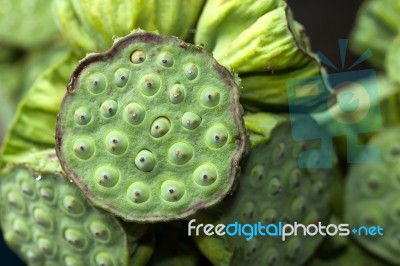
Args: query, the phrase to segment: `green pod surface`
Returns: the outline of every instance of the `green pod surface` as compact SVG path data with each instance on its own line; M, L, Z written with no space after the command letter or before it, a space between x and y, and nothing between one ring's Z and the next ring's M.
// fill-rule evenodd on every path
M6 134L1 151L0 166L2 167L8 162L16 161L19 157L27 155L33 150L49 149L55 147L54 132L56 124L56 119L69 77L75 66L78 60L73 55L69 54L61 60L43 72L33 84L31 88L27 93L18 106L17 112Z
M215 205L232 189L239 171L238 164L246 148L246 138L241 106L238 101L238 87L233 76L200 47L187 44L174 37L159 36L151 33L137 32L118 41L107 53L90 55L79 64L72 76L60 110L56 134L57 150L63 168L95 205L127 220L136 221L160 221L184 218L200 209ZM210 170L210 178L202 180L199 175Z
M1 0L0 3L1 8L0 17L0 43L24 49L30 49L44 46L48 44L59 36L56 25L53 19L51 9L51 1L35 0L19 0L15 1L5 0Z
M100 266L109 265L129 265L131 256L135 252L138 241L146 229L145 225L130 224L129 228L117 219L89 204L76 187L65 175L62 171L54 150L50 150L31 154L22 161L9 164L2 173L1 180L1 226L7 244L29 265L96 265Z
M173 35L185 39L189 36L190 31L194 27L203 6L204 0L163 1L159 0L109 0L105 1L75 0L56 0L54 3L54 8L60 29L71 43L76 53L83 55L90 52L101 52L107 50L113 43L114 36L125 36L135 29L139 28L149 31L159 30L160 34Z
M350 224L353 228L376 226L380 226L383 230L384 236L375 235L375 237L365 236L365 231L354 237L354 240L370 252L395 265L400 265L399 252L400 248L399 239L400 230L399 226L400 214L399 194L400 184L399 174L400 152L400 127L393 127L382 132L375 136L369 141L369 145L379 150L381 155L381 160L374 164L355 164L350 169L346 186L345 199L345 222ZM367 151L360 156L368 157L372 155Z
M350 43L352 50L359 54L363 54L367 49L371 49L374 55L369 59L370 63L379 68L384 68L385 63L385 59L389 45L397 34L399 33L400 27L400 3L396 0L372 0L368 1L365 1L358 12L356 22L351 36Z
M286 118L266 113L245 115L246 126L250 132L251 144L251 149L247 158L243 164L239 184L233 195L216 208L205 210L196 217L196 224L222 224L226 225L234 223L255 225L259 222L264 226L280 222L294 224L294 222L301 223L307 226L319 222L323 224L327 221L329 210L330 186L334 178L332 169L298 168L298 158L301 152L318 147L317 143L299 141L298 143L292 140L290 124ZM305 236L301 233L284 240L280 237L263 236L253 230L253 234L249 240L248 235L220 236L200 234L193 237L203 254L215 265L303 265L312 255L322 240L322 236ZM324 159L315 157L308 160L319 160ZM192 229L192 236L196 233Z

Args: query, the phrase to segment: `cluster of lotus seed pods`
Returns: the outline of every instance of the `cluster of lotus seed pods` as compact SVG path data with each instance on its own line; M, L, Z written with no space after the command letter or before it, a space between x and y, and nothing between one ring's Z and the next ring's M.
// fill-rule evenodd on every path
M75 185L69 181L62 171L54 151L44 151L30 156L25 162L17 163L8 168L1 180L1 222L5 239L12 249L30 265L93 265L104 266L129 265L135 251L138 241L145 231L147 226L130 224L128 229L117 219L101 210L97 209L87 202Z
M200 209L211 206L220 201L232 189L239 171L238 164L246 148L246 139L241 107L238 101L238 87L233 76L200 47L190 45L174 37L166 37L144 32L138 32L117 41L111 50L103 54L91 55L82 61L73 74L60 111L57 127L57 152L64 170L93 203L122 218L132 221L157 221L184 218Z
M333 177L333 169L325 169L299 168L298 157L302 151L318 148L315 142L296 142L286 136L291 136L290 123L284 118L266 113L245 115L246 126L251 134L260 131L260 125L265 125L264 137L260 139L255 137L249 154L242 168L239 185L234 195L218 206L214 211L200 213L198 223L204 222L218 224L229 224L234 223L255 225L259 221L263 224L276 224L280 221L284 223L294 224L295 222L307 225L327 221L329 210L329 192ZM304 236L300 234L293 236L283 241L280 236L261 236L256 233L252 239L246 240L246 236L222 237L205 236L195 237L196 242L205 255L216 265L241 265L245 263L251 265L301 265L310 258L322 240L322 236ZM309 158L314 160L319 158Z
M400 162L400 144L399 128L395 127L379 134L371 139L369 143L373 147L378 148L381 154L381 160L375 164L365 164L355 165L350 169L349 178L346 189L346 200L345 211L346 222L357 228L361 226L379 226L383 229L384 237L378 237L358 236L354 239L368 250L390 262L397 265L400 263L399 255L400 249L400 229L398 225L400 220L400 201L398 196L400 189L399 164ZM362 156L369 156L371 155L367 150Z

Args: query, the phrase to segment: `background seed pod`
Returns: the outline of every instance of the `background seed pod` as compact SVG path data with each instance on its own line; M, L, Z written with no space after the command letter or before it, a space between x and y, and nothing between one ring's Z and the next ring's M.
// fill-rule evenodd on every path
M397 36L392 42L389 47L387 51L386 64L386 70L390 79L394 82L397 83L398 87L400 87L400 79L398 73L398 72L400 68L400 35L397 35Z
M243 79L241 101L246 108L253 109L269 110L273 108L287 111L288 99L286 90L288 81L296 82L305 80L314 77L318 79L322 86L321 96L329 90L329 84L323 79L324 71L316 56L311 52L311 47L302 26L294 20L286 2L282 0L242 1L230 1L212 0L207 2L200 17L195 37L195 42L202 45L213 54L219 63L230 68ZM303 104L311 106L318 104L314 102L318 97L310 97L311 101ZM220 10L216 16L215 12L216 9Z
M11 164L4 171L1 178L1 224L6 242L29 265L129 265L130 256L135 250L138 241L145 231L147 226L130 224L128 229L114 217L88 204L79 191L63 174L57 158L54 151L46 151L33 154L23 162Z
M104 51L110 48L113 42L113 38L125 36L135 29L139 28L149 31L153 31L158 30L160 34L169 35L173 35L184 39L188 38L191 30L194 26L201 11L203 6L204 0L198 0L194 1L186 0L181 1L175 0L170 1L156 0L124 0L112 1L110 0L98 2L87 0L56 0L54 3L54 8L59 26L63 33L71 43L75 52L81 56L91 52L99 52Z
M328 217L329 207L330 186L334 178L332 169L299 168L298 157L302 151L318 147L317 143L296 142L292 141L290 125L285 118L265 113L245 115L246 127L254 137L250 137L252 146L248 156L242 166L242 171L239 184L233 195L220 205L213 209L204 211L197 216L197 223L230 224L235 222L252 225L260 222L264 225L281 222L294 224L294 222L306 224L316 224L320 221L324 224ZM310 236L306 237L301 234L282 241L281 237L263 236L258 235L247 241L245 236L208 236L202 235L193 237L197 244L206 257L215 265L301 265L310 258L322 240L322 236ZM313 160L321 160L325 158L309 157L310 166Z
M218 202L231 190L238 173L238 164L247 146L241 107L238 102L238 88L233 76L200 47L190 45L173 37L164 37L148 33L138 32L118 41L110 51L104 54L92 55L83 60L73 74L60 111L57 128L57 152L64 169L94 204L127 220L136 221L156 221L182 218Z
M380 163L353 165L350 170L346 187L345 208L345 221L356 228L363 226L381 226L384 230L384 237L376 237L360 236L354 237L354 240L369 251L393 264L400 265L399 255L399 230L400 208L398 194L400 184L398 170L400 159L400 130L397 126L396 128L387 129L371 139L369 143L372 147L379 149L381 156ZM367 158L372 155L367 151L360 156L367 156Z

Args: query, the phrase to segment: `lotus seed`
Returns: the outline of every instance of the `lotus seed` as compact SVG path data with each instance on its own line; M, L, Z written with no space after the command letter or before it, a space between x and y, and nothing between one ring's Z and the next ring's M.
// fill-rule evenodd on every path
M103 102L100 108L100 112L104 118L105 117L108 118L113 116L117 113L118 105L116 101L112 100L108 100L104 102Z
M19 219L16 219L13 224L13 230L17 235L26 240L29 238L29 229L25 222Z
M116 83L118 87L124 87L127 82L129 78L129 70L125 68L119 68L115 73L114 78Z
M289 179L290 189L293 190L294 190L300 187L300 182L302 175L301 171L298 169L296 168L291 171Z
M133 125L137 125L141 124L145 117L145 109L140 105L136 103L131 103L127 105L124 110L124 120Z
M24 210L25 205L24 201L19 194L18 194L14 192L9 192L7 195L7 199L9 204L17 209L21 211Z
M154 156L150 151L146 150L141 150L137 155L135 159L135 164L138 169L144 172L149 172L153 170L155 166L155 160Z
M39 190L40 195L44 200L48 202L52 202L54 199L54 190L52 188L46 187L41 187Z
M101 266L113 266L114 264L112 255L106 252L101 252L97 254L95 258L96 264L96 265Z
M285 156L285 144L283 143L278 143L280 144L276 145L273 151L273 161L275 164L281 162L282 160Z
M171 126L171 122L167 118L163 117L160 117L156 119L155 120L151 126L150 132L153 137L158 138L162 137L163 136L169 132Z
M304 198L302 196L298 198L293 202L292 207L293 216L296 217L300 217L306 212L306 208L307 204Z
M217 172L215 166L214 166L210 164L204 164L200 166L194 171L193 178L195 182L196 183L201 186L208 186L212 184L216 181L217 177Z
M150 193L149 189L147 185L141 182L136 182L132 184L131 184L128 189L127 192L128 194L127 195L130 200L135 203L143 203L147 201L150 197Z
M278 265L279 261L278 263L279 258L279 254L277 250L278 249L272 248L267 251L267 255L265 256L265 260L263 264L264 265L271 266Z
M55 246L53 242L46 238L41 237L41 238L38 239L38 246L40 250L41 250L44 255L51 256L55 254Z
M258 248L257 247L259 246L258 241L256 238L252 238L252 239L247 242L246 241L245 248L245 254L246 259L250 259L250 257L255 256L256 253Z
M272 196L275 196L281 193L282 189L282 186L280 181L278 177L274 177L269 181L268 186L268 194Z
M140 64L144 62L146 58L146 56L144 52L140 50L135 50L131 55L130 59L133 64Z
M219 105L220 101L220 93L218 89L214 88L204 88L200 95L200 102L203 106L211 108L216 106Z
M22 181L21 184L21 189L24 195L29 196L27 197L32 197L34 196L34 192L30 185L26 181Z
M75 258L70 256L66 256L64 259L65 265L68 266L83 266L83 264L79 260Z
M168 160L173 164L177 165L181 165L186 163L191 159L193 155L193 151L192 147L188 144L183 142L179 142L174 144L170 147L170 148L168 152Z
M186 112L182 117L182 123L183 127L187 129L192 130L198 127L200 124L202 120L200 116L191 112Z
M103 166L99 168L98 168L95 173L95 177L97 181L98 184L104 187L110 188L115 186L118 182L120 177L119 171L115 168L111 166Z
M255 211L255 204L252 202L246 202L244 205L242 212L242 217L246 219L250 219L254 217L253 216Z
M161 197L166 201L170 202L174 202L178 201L182 198L185 193L185 189L182 183L177 181L172 180L168 180L164 182L163 182L161 186Z
M211 148L217 149L223 147L226 143L228 139L228 132L226 128L222 125L221 124L217 124L208 129L206 133L206 144Z
M90 230L92 234L95 239L103 242L107 242L110 238L110 232L104 223L103 223L99 221L95 221L90 224Z
M261 217L261 221L268 224L271 223L276 223L277 221L277 212L273 209L267 209L262 215Z
M298 238L293 238L289 240L287 247L287 255L289 258L294 260L296 258L301 254L301 243Z
M93 74L93 75L89 77L87 86L89 91L94 94L99 94L103 92L106 88L107 83L106 78L104 75L105 74L98 73L97 74Z
M174 64L174 60L172 55L171 54L167 52L162 52L158 57L158 63L163 66L166 67L170 67Z
M73 151L76 156L77 157L83 160L87 160L91 158L95 150L95 146L92 140L88 138L78 138L80 139L76 140L73 146Z
M253 186L258 187L264 179L264 166L261 164L257 164L259 165L254 166L251 171L250 175L251 177L250 181Z
M108 133L105 139L106 148L109 153L116 155L120 155L124 153L127 149L129 144L128 139L124 134L118 131L110 131L112 132Z
M322 182L318 181L314 184L313 183L312 191L313 189L313 194L318 197L322 196L324 193L324 186Z
M63 201L63 205L66 211L71 214L75 215L79 215L83 213L84 209L84 208L81 202L76 199L75 197L68 195L64 197Z
M161 81L159 77L157 75L153 74L148 74L141 79L140 84L141 91L144 95L148 96L152 96L156 94L159 90L161 86Z
M74 116L74 120L76 124L80 125L84 125L88 124L91 120L92 117L90 111L85 107L80 107L75 111Z
M43 211L42 209L36 208L33 213L33 217L36 223L45 229L51 229L52 227L52 222L51 217L48 213L48 212Z
M188 80L194 80L198 75L198 69L196 65L192 63L191 63L184 66L184 70L185 76L186 76Z
M186 91L184 86L180 84L176 84L170 89L169 94L169 98L171 102L171 103L176 104L181 103L185 97L185 95Z
M69 228L65 230L64 236L65 240L72 246L81 249L85 247L86 243L84 234L78 230L70 228Z

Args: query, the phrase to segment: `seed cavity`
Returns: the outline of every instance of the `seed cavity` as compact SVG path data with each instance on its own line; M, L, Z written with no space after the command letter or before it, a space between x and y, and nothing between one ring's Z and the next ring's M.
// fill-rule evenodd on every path
M115 82L116 83L118 87L124 87L127 82L129 78L130 73L128 69L124 68L121 68L116 71L114 76Z
M107 252L99 252L95 257L95 261L97 266L113 266L115 265L114 262L112 255Z
M80 107L75 111L74 116L74 120L77 125L86 125L91 121L92 117L92 116L88 108L84 107Z
M150 133L153 137L158 138L159 138L165 135L169 132L171 125L171 124L170 120L165 117L160 117L156 119L155 119L151 126L150 131Z
M40 250L44 255L49 256L53 256L55 253L55 249L56 245L53 242L46 238L42 237L38 239L38 246Z
M186 90L184 86L180 84L175 84L169 91L169 98L171 102L171 103L176 104L181 103L184 99L186 94Z
M155 95L159 90L161 86L161 80L159 76L155 74L149 74L145 76L140 80L140 89L142 93L146 96L150 96L148 97Z
M140 50L136 50L132 52L130 59L133 64L140 64L144 62L146 58L146 54L142 51Z
M65 265L70 266L83 266L82 262L76 258L75 258L71 256L65 256L64 260L65 264Z
M228 132L226 128L221 124L216 124L207 130L205 138L206 145L211 148L215 149L222 148L226 143L228 139Z
M189 144L182 142L177 142L170 147L168 153L168 160L173 164L177 165L181 165L186 163L192 158L193 154L193 149Z
M65 240L72 246L76 248L81 249L85 247L86 245L86 239L84 234L80 231L76 229L70 228L69 228L65 230L64 235Z
M219 105L220 101L220 93L218 89L214 88L207 88L203 89L200 95L200 100L199 98L201 105L202 105L209 108L215 107Z
M217 172L217 171L214 165L210 164L204 164L200 166L194 171L193 178L195 182L195 183L201 186L208 186L214 183L218 177Z
M39 189L39 193L42 198L47 202L53 202L54 198L55 198L54 189L53 189L49 187L42 187Z
M118 104L116 101L112 100L107 100L103 102L100 108L100 112L103 117L109 118L113 116L117 113L118 108Z
M278 177L274 177L269 181L268 186L268 194L272 196L276 196L282 192L282 187L281 182Z
M277 214L276 210L272 209L269 209L265 210L261 217L261 220L263 223L270 224L270 223L275 224L277 221Z
M138 169L144 172L149 172L153 170L155 166L155 159L153 153L147 150L141 150L137 155L135 159L135 164Z
M161 198L166 201L169 202L176 202L180 200L183 196L185 194L185 190L184 186L181 182L173 180L167 180L162 183L161 188Z
M36 223L41 227L48 230L52 229L52 227L53 223L50 214L49 216L49 212L45 212L44 210L37 208L33 211L33 217Z
M301 217L306 213L307 209L307 205L306 201L304 197L301 196L295 200L292 205L292 212L294 217Z
M123 154L127 150L129 143L128 139L125 134L122 133L118 131L110 131L112 132L108 133L105 139L106 148L108 152L115 155L119 155Z
M262 182L264 181L265 175L264 171L264 166L261 164L257 164L257 165L253 167L250 173L250 181L251 185L255 187L259 187Z
M198 75L198 68L195 64L191 63L184 65L184 70L185 76L186 76L188 80L194 80Z
M174 63L174 60L172 54L168 52L162 52L158 57L158 62L161 66L168 67L172 67Z
M16 219L13 224L13 229L14 233L20 237L25 240L28 240L30 236L29 232L31 231L29 229L25 222L20 219Z
M141 124L145 117L146 112L145 110L140 104L136 103L130 103L125 107L123 116L125 121L133 125L137 125Z
M9 192L7 195L7 200L9 204L10 205L15 208L21 211L23 211L25 208L25 203L22 197L17 193L13 192Z
M129 187L127 191L127 197L134 203L138 203L136 204L143 203L149 200L150 196L150 191L147 185L142 182L133 182Z
M75 141L73 147L73 151L76 157L80 158L78 159L86 160L90 159L94 153L95 149L95 145L93 141L89 138L85 138L80 138Z
M107 242L110 240L111 236L111 234L109 230L106 225L102 222L98 221L95 221L90 224L90 231L93 236L94 239L99 241L102 242Z
M202 120L200 116L194 113L190 112L186 112L182 117L182 121L181 119L182 125L183 127L190 130L196 129L200 124Z
M90 93L91 92L93 94L98 94L102 93L106 89L107 83L105 75L101 73L97 73L90 76L87 81L87 87Z
M242 209L241 216L246 219L252 219L254 215L255 211L255 204L252 202L250 201L245 203Z
M97 169L95 173L95 178L98 184L103 187L110 188L115 186L118 182L120 178L120 174L119 172L115 167L111 166L102 166Z
M79 215L83 214L84 210L84 207L82 203L76 197L69 195L68 195L64 197L63 202L64 209L68 212L67 213L74 215Z

